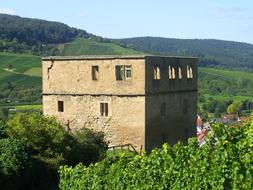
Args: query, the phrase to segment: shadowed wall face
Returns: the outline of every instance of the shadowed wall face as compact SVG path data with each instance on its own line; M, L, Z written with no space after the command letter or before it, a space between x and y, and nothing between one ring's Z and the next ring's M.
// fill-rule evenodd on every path
M145 87L146 91L145 108L146 109L145 114L145 149L148 151L155 147L159 147L166 142L172 145L179 141L186 142L189 137L196 136L196 126L197 104L197 66L196 59L167 57L148 57L146 60L146 78ZM155 76L157 70L159 70L159 77Z
M144 146L145 110L145 66L143 58L131 59L122 59L118 58L106 59L86 59L74 60L56 59L43 61L43 108L44 114L56 116L65 127L67 129L73 131L80 129L84 127L91 128L98 131L103 131L110 146L131 143L138 150Z

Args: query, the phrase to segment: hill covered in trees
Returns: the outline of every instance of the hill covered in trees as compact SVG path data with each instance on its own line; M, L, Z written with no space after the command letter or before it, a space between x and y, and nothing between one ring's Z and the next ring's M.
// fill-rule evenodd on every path
M155 37L138 37L134 38L130 38L114 40L119 43L120 43L126 47L131 47L137 50L142 51L147 53L165 55L173 55L194 56L198 57L200 66L205 67L211 67L231 69L248 70L253 70L253 45L251 44L228 41L205 39L207 40L193 39L178 39Z
M38 19L24 18L17 16L2 14L0 14L0 50L1 52L5 51L17 53L30 53L39 55L44 54L58 54L59 52L57 44L67 43L73 40L78 36L81 37L89 37L94 36L86 32L86 31L74 28L62 23L56 22L47 21Z

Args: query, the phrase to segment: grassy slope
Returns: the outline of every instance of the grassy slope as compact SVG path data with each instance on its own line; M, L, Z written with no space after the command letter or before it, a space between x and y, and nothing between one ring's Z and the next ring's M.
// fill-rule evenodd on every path
M233 79L237 79L241 78L243 79L247 79L251 81L253 81L253 72L241 71L235 71L219 69L209 68L204 68L200 67L199 70L200 72L211 75L224 78Z
M90 39L78 38L76 40L70 43L67 43L64 48L63 53L65 55L73 56L82 55L133 55L142 54L142 53L129 48L124 48L114 43L112 43L98 42Z
M1 51L0 56L0 84L3 84L9 82L13 82L26 86L35 86L40 85L41 87L41 61L40 57L29 55L23 55L7 53L2 53ZM11 64L14 68L10 71L4 70L10 66Z
M199 73L202 74L211 76L221 80L227 80L225 79L231 80L238 81L238 79L245 79L249 81L249 82L253 84L253 72L241 71L237 71L225 70L221 69L207 68L199 67ZM253 100L253 96L231 96L213 95L205 94L205 97L211 97L217 100L223 100L232 99L236 101L238 100L239 101L248 99L249 100ZM201 80L201 79L202 78L198 79Z

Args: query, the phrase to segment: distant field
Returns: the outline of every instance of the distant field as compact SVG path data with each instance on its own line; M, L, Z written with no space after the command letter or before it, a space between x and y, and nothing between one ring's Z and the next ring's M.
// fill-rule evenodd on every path
M16 108L15 109L19 111L34 110L42 110L42 105L18 105L14 107Z
M235 71L219 69L211 68L206 68L200 67L199 70L200 73L208 74L211 75L223 78L234 79L244 78L245 79L252 80L253 82L253 72L241 71Z
M230 96L214 95L210 95L206 94L205 97L206 98L212 97L213 99L218 100L231 100L229 99L236 101L250 100L253 101L253 96Z
M63 52L64 55L72 56L81 55L131 55L142 54L142 53L129 48L124 48L114 43L112 43L98 42L93 40L81 38L78 38L72 42L65 45Z
M41 85L41 58L37 56L29 55L16 54L6 53L0 52L0 84L3 84L9 82L14 82L22 85L33 86ZM6 69L11 68L9 71Z

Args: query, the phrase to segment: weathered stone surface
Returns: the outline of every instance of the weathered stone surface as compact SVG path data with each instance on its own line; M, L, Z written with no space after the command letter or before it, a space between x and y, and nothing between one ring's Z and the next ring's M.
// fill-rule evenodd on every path
M141 147L147 150L151 150L151 148L160 146L164 141L173 144L180 140L185 142L188 137L195 136L197 93L197 66L195 58L159 57L155 56L125 57L114 56L110 57L52 57L43 59L43 114L56 116L65 126L73 131L85 127L104 132L111 145L117 145L131 143L138 151ZM132 65L132 75L131 79L121 80L116 80L115 71L115 65ZM91 66L99 66L98 80L92 80ZM108 116L101 116L100 103L108 103ZM175 70L175 79L169 79L168 74L168 67L170 64ZM153 80L155 66L160 68L160 80ZM64 101L64 111L59 113L58 109L58 101ZM193 78L187 78L187 68L190 66L192 70ZM161 115L161 105L166 103L165 110L165 115ZM179 79L179 67L181 68L182 74L182 79Z

